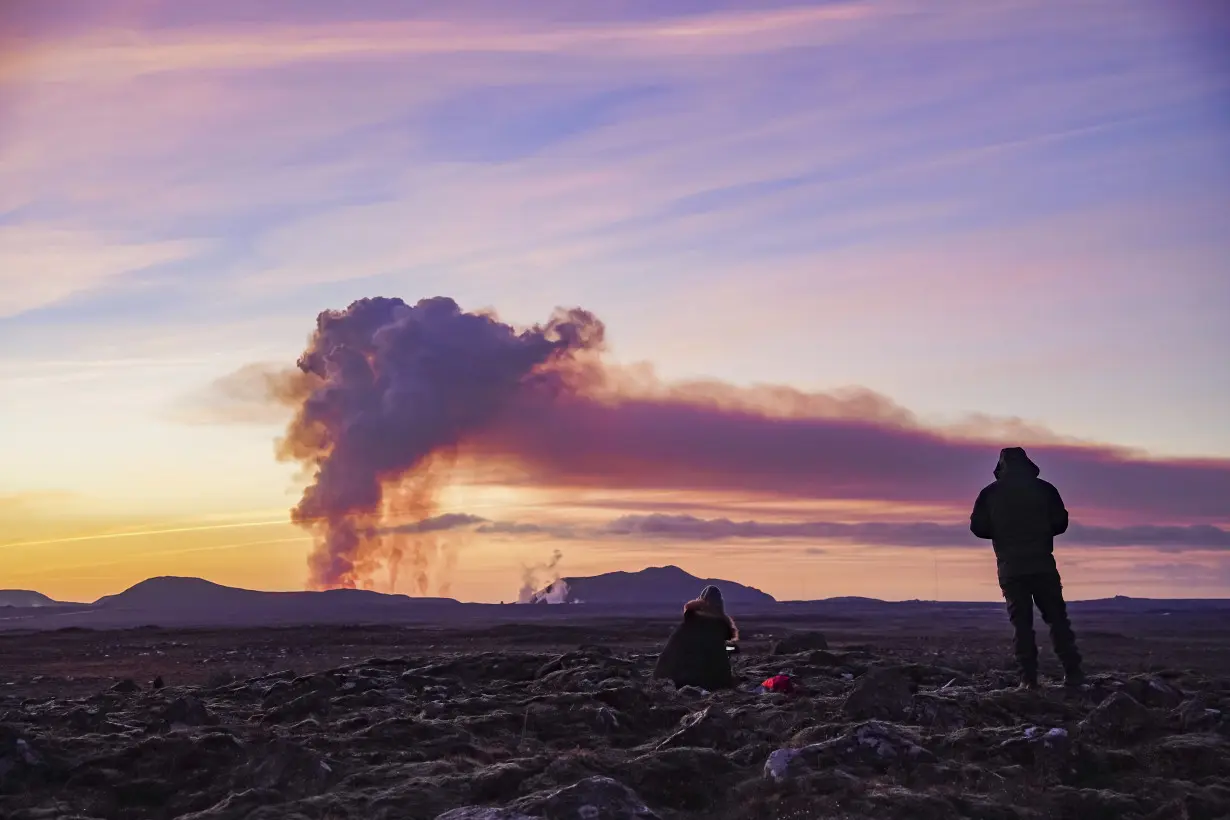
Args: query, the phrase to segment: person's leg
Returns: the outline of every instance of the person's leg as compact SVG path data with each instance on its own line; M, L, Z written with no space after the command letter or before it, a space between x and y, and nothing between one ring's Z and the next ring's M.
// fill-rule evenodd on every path
M1063 596L1061 578L1057 572L1039 576L1034 584L1033 595L1044 622L1049 625L1052 644L1055 652L1062 664L1069 683L1077 683L1083 678L1082 659L1077 647L1076 638L1071 626Z
M1026 685L1037 685L1037 650L1033 626L1033 601L1031 587L1028 579L1008 579L1001 582L1001 587L1006 603L1009 618L1014 630L1014 653L1020 669L1022 683Z

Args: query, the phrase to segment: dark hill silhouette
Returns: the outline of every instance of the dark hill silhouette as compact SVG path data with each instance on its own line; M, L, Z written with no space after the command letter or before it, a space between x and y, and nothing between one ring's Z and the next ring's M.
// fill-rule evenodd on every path
M193 609L205 607L245 607L255 605L268 605L274 602L284 606L289 603L310 601L330 606L351 606L356 605L394 607L409 603L458 603L451 598L412 598L406 595L381 593L367 590L339 589L314 592L295 591L283 592L260 591L225 586L196 577L161 576L145 580L118 594L104 597L95 602L95 607L157 609Z
M198 578L166 577L152 578L90 604L53 603L34 606L0 606L0 630L116 629L146 626L236 628L274 626L377 624L455 625L469 623L578 621L616 617L677 618L680 605L711 583L720 587L736 613L752 610L785 617L847 621L863 617L956 618L988 617L996 629L1002 626L1000 602L916 601L888 602L870 598L847 597L810 601L777 601L759 590L727 580L698 578L673 565L642 570L562 579L569 587L566 599L589 604L585 606L527 606L463 603L450 598L419 598L368 591L343 589L315 592L266 592L224 586ZM1179 618L1230 615L1230 599L1143 599L1118 596L1112 598L1069 602L1075 614L1126 615L1145 613ZM24 601L51 601L46 595L21 591Z
M100 598L89 610L89 621L140 620L144 623L167 625L183 624L238 625L298 623L345 623L401 620L408 616L449 618L451 612L464 606L452 598L414 598L404 595L349 589L317 591L268 592L229 587L198 578L167 576L145 580L118 594Z
M727 603L736 606L767 606L776 602L773 597L755 588L727 580L698 578L675 566L670 565L662 567L651 567L635 572L618 571L587 577L567 577L553 583L535 595L531 602L584 603L598 605L674 604L680 605L699 594L703 587L711 584L720 588Z
M0 607L20 607L37 608L62 606L61 602L55 600L39 592L27 590L0 590Z

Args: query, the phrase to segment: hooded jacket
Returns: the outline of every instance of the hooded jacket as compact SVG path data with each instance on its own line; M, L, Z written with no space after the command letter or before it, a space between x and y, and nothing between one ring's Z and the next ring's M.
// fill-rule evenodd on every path
M1068 514L1058 490L1048 482L1039 478L1040 471L1020 446L1001 449L999 460L994 470L995 481L980 492L972 510L970 528L975 537L991 539L996 557L1000 582L1025 575L1058 571L1053 556L1054 536L1064 533L1068 526Z
M692 685L708 690L730 688L735 685L726 648L726 642L737 638L737 632L732 621L724 612L706 606L704 601L694 599L685 606L682 622L673 631L662 650L654 670L654 678L670 678L677 687Z

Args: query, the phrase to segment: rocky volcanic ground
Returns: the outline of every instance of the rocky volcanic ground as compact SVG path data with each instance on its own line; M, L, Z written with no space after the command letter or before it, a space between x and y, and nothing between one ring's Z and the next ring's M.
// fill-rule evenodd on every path
M1230 627L1181 642L1164 634L1138 639L1092 630L1084 643L1093 674L1086 690L1015 691L1003 627L988 627L920 638L899 625L883 631L849 625L809 635L802 625L741 623L748 644L735 663L747 686L732 692L679 691L648 678L666 623L505 626L469 633L404 629L301 629L190 633L155 630L3 636L0 644L0 818L316 819L575 820L774 818L1230 818L1230 688L1226 652ZM807 689L804 695L761 694L752 685L786 670Z

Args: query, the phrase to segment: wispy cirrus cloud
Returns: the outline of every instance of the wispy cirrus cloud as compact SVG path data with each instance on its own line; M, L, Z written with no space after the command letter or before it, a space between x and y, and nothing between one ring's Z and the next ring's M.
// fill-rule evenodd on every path
M350 59L467 54L602 54L621 59L672 56L702 58L717 55L751 54L823 42L841 34L837 27L900 12L889 5L851 2L756 11L736 11L627 23L541 25L513 19L456 22L447 20L393 20L288 24L270 23L240 28L219 25L145 32L144 38L118 37L116 31L78 36L64 43L15 43L18 53L0 79L12 79L16 73L52 81L106 82L174 71L266 69L293 63Z
M55 303L71 295L104 287L127 274L190 258L203 250L204 244L194 240L140 241L123 241L93 232L36 226L0 224L0 315L0 319Z
M857 522L807 521L785 522L697 518L692 516L651 514L618 517L601 527L601 531L617 536L708 541L724 539L778 539L840 541L858 544L889 546L951 547L987 545L970 533L967 523L912 522ZM1062 544L1085 547L1155 547L1165 551L1230 550L1230 531L1211 525L1102 527L1073 522L1061 540Z

